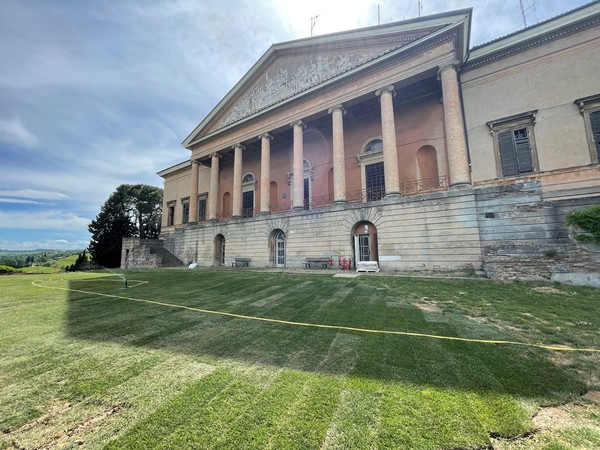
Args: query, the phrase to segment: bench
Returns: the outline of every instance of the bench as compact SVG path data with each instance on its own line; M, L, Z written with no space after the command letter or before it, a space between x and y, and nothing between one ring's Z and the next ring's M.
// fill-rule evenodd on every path
M306 258L305 263L304 261L305 268L309 269L312 268L312 265L315 265L315 267L319 267L323 269L325 269L329 268L330 262L330 258L325 257L321 257L319 258Z
M358 261L360 262L356 262L356 272L372 272L376 273L380 271L377 261Z
M251 258L243 257L234 257L234 261L232 263L232 267L248 267L251 260Z

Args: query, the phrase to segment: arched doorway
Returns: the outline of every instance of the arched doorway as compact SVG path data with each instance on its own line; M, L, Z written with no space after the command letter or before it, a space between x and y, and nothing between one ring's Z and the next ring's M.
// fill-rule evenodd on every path
M218 234L215 238L214 243L214 266L223 266L225 262L225 238L222 234Z
M270 259L272 266L277 267L286 267L286 250L285 233L280 229L276 229L271 232L269 245L270 249Z
M365 221L360 221L352 228L353 250L355 263L362 261L378 261L377 229L371 222Z

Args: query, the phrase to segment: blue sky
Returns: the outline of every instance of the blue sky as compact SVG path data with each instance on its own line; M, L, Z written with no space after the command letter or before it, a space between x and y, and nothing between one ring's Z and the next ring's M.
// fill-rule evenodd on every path
M315 35L377 24L377 7L379 3L382 24L417 17L417 0L302 0L216 0L137 0L88 1L70 0L1 0L0 9L0 249L70 248L79 249L86 247L90 239L87 227L111 192L121 183L143 183L161 186L162 180L155 172L189 158L189 152L179 144L255 62L274 43L310 36L311 17L318 14ZM480 44L524 27L518 0L423 0L422 16L474 6L471 45ZM588 2L575 0L523 0L527 24L531 25Z

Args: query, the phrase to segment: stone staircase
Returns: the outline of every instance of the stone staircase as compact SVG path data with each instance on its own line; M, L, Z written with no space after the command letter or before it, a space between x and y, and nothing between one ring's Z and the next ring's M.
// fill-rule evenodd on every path
M170 252L161 245L150 245L150 253L155 254L160 257L161 261L160 267L183 267L183 262L176 257Z

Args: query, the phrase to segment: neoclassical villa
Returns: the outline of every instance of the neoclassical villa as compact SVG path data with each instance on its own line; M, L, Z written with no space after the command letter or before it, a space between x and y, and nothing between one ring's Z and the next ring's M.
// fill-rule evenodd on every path
M347 258L375 263L382 270L431 270L478 269L540 258L550 247L570 256L575 249L564 221L565 212L600 202L600 2L595 2L480 46L470 47L472 9L467 9L273 45L182 143L191 158L159 172L164 181L162 246L185 264L194 262L201 266L229 265L242 257L253 267L303 267L310 260ZM123 267L141 262L133 257L138 244L126 239L123 248ZM598 263L598 258L584 260L586 265Z

